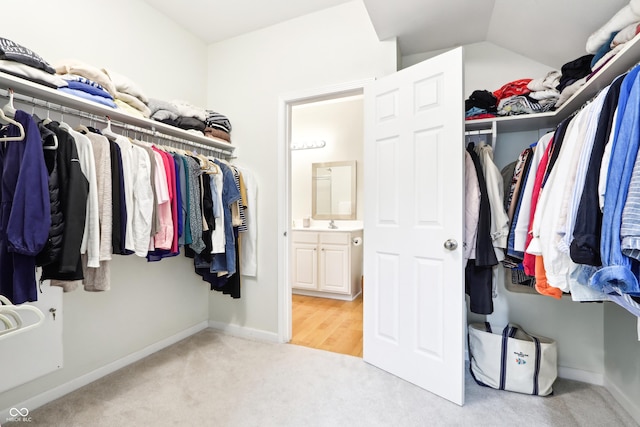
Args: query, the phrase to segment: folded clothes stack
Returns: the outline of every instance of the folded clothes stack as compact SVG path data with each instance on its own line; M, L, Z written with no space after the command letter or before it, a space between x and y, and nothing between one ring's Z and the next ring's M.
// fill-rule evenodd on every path
M151 112L147 105L149 100L139 86L129 78L109 69L101 69L105 74L109 76L115 87L115 104L121 109L132 115L146 118L150 118Z
M107 74L99 68L93 66L77 60L72 59L70 60L64 60L56 63L55 68L56 72L62 77L77 76L87 80L80 83L92 82L90 84L83 86L84 90L79 86L74 89L68 89L63 91L75 96L115 108L117 108L114 100L116 92L115 86ZM109 96L101 96L91 92L94 90L86 89L90 86L94 87L96 85Z
M67 82L55 75L55 69L46 61L42 57L31 50L11 40L0 37L0 71L12 75L53 88L57 88L67 86Z
M561 72L554 70L549 72L546 76L534 79L529 82L527 86L530 91L531 91L528 96L538 101L539 104L544 105L549 105L553 107L557 101L561 93L556 88L559 84Z
M150 117L157 121L215 139L231 142L230 131L231 133L231 124L227 117L217 112L196 107L186 101L176 100L169 102L151 98L148 104L151 113Z
M205 136L216 139L221 139L230 143L232 139L230 135L232 127L229 119L225 116L217 112L211 110L207 110L207 116L205 122L206 128L205 126L204 132Z
M60 76L67 81L68 86L59 88L59 90L72 95L108 106L112 108L116 108L113 97L110 93L106 91L102 85L92 80L82 76L74 74L65 74Z

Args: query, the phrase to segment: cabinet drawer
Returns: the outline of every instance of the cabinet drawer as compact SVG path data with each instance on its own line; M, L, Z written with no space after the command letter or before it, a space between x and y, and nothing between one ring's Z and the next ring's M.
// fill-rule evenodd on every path
M300 243L309 243L316 244L318 241L318 233L316 232L296 231L292 233L292 241Z
M350 239L350 233L333 232L325 232L320 234L320 243L332 244L349 245Z

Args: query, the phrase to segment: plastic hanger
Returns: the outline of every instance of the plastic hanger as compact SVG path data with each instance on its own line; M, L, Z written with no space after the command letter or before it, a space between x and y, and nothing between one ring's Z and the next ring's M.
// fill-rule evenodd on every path
M4 339L13 335L24 332L37 327L44 323L45 318L43 313L38 308L31 305L22 305L16 306L12 304L10 300L0 294L0 303L5 304L0 306L0 315L3 315L7 319L5 315L9 315L16 319L16 324L14 328L8 330L0 331L0 340ZM38 318L37 322L25 326L20 315L20 311L29 311L35 314Z
M2 110L5 116L12 118L15 118L16 110L13 100L14 100L14 91L11 89L8 90L9 94L9 100L7 104L2 107Z
M55 134L51 134L49 137L53 140L53 144L51 145L43 145L43 150L57 150L58 146L58 140L56 135Z
M19 141L23 141L25 137L25 132L23 126L12 118L11 117L7 117L2 109L0 109L0 122L2 122L15 125L19 130L20 134L17 136L9 136L0 138L0 142Z
M3 308L2 314L0 314L0 321L5 325L5 329L0 331L0 336L10 332L21 328L23 324L22 319L19 314L12 310L7 308ZM12 322L9 316L13 318Z
M111 127L111 120L109 116L106 116L107 120L107 127L102 130L101 131L104 136L109 136L113 138L116 138L121 135L119 135L114 132L113 131Z

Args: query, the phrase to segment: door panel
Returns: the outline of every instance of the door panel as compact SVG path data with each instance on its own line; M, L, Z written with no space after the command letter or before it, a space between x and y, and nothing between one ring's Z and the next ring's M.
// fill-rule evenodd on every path
M317 290L317 244L305 243L294 243L293 248L294 261L293 266L293 287L295 288Z
M320 261L321 276L320 279L320 290L325 291L349 294L351 285L349 278L349 247L345 245L337 245L321 244Z
M462 71L462 52L460 48L378 80L365 89L365 196L364 223L367 242L364 248L364 273L367 286L364 295L364 360L458 404L464 402L464 375L465 311L461 247L451 251L443 247L444 240L454 239L462 243L463 229L464 166Z

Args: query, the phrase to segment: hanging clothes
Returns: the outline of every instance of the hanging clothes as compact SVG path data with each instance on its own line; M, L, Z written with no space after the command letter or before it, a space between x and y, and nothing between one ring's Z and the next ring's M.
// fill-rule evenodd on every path
M41 138L37 125L31 116L18 109L15 114L15 119L24 129L24 140L0 143L0 200L1 204L0 243L0 294L7 296L15 305L37 300L37 294L35 272L36 256L43 248L47 240L51 223L51 211L48 187L48 173L43 154ZM18 125L10 124L0 129L0 138L20 136Z

